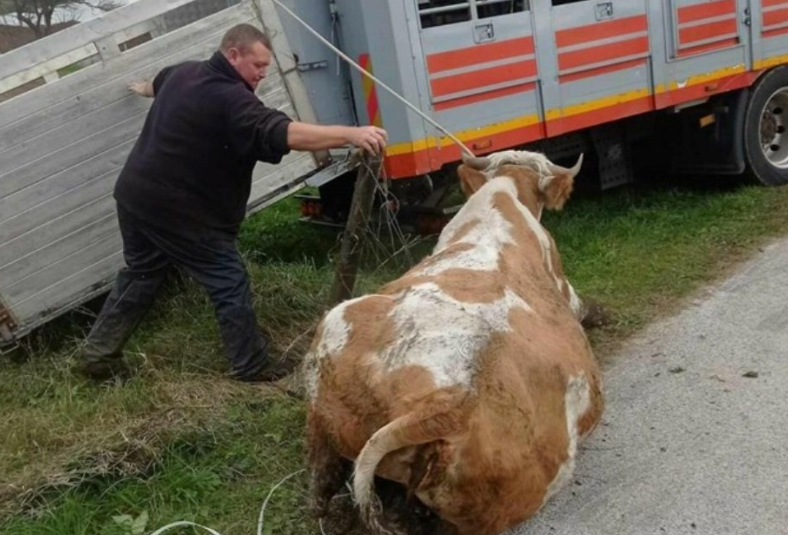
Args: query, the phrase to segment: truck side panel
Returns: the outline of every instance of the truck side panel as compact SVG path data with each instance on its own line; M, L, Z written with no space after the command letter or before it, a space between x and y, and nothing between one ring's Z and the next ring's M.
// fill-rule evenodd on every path
M750 86L765 68L788 62L788 0L583 0L571 1L389 0L384 32L372 32L370 19L381 6L352 0L339 0L344 23L346 10L354 23L346 30L357 51L365 51L383 79L451 130L478 153L494 151L603 124L634 115L703 102L713 96ZM385 167L393 178L414 176L432 171L459 158L459 149L415 118L402 104L392 102L381 114L391 139ZM409 69L415 70L416 87L402 80ZM357 98L376 94L362 91L361 82L355 79ZM361 98L357 105L362 111L370 106L371 98ZM408 31L410 41L402 43L401 34ZM378 89L377 102L384 100ZM381 62L387 70L379 72Z

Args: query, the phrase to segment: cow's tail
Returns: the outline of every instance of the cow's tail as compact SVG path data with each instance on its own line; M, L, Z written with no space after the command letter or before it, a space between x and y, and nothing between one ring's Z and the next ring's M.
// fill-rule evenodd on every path
M467 422L466 403L467 396L449 395L444 391L439 391L423 400L419 408L394 420L377 431L367 442L355 461L354 484L354 499L367 526L375 533L382 535L389 534L393 532L380 523L381 506L374 488L375 473L378 465L386 455L400 449L429 443L458 434L465 428Z

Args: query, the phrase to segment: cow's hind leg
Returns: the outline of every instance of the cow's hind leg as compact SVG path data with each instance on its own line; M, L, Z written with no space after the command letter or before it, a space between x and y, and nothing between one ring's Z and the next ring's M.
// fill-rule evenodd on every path
M352 466L338 454L329 435L325 430L319 417L311 412L308 418L308 461L310 469L310 510L318 518L324 517L328 512L330 501L340 490L350 476Z

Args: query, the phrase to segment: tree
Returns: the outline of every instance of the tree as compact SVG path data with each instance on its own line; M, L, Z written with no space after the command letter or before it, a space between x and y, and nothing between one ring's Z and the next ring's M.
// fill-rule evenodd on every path
M108 11L117 7L121 4L116 0L0 0L0 16L9 17L16 20L18 24L28 26L39 39L53 32L53 26L59 23L72 22L78 20L78 10L83 7L97 10Z

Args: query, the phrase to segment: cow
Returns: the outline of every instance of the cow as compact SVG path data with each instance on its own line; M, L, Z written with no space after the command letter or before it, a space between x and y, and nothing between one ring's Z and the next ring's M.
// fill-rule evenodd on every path
M543 209L560 210L570 196L583 156L571 170L552 163L543 155L526 151L502 151L483 158L467 158L457 171L467 202L440 234L434 252L400 278L382 287L379 292L343 302L323 316L303 365L308 396L307 435L312 506L317 515L326 514L329 501L344 483L343 460L354 460L353 496L362 518L373 533L397 533L394 523L382 521L380 503L375 491L375 476L397 482L440 518L445 531L462 535L495 535L528 519L571 478L579 441L596 426L604 409L599 368L580 322L583 305L565 276L554 240L540 222Z

